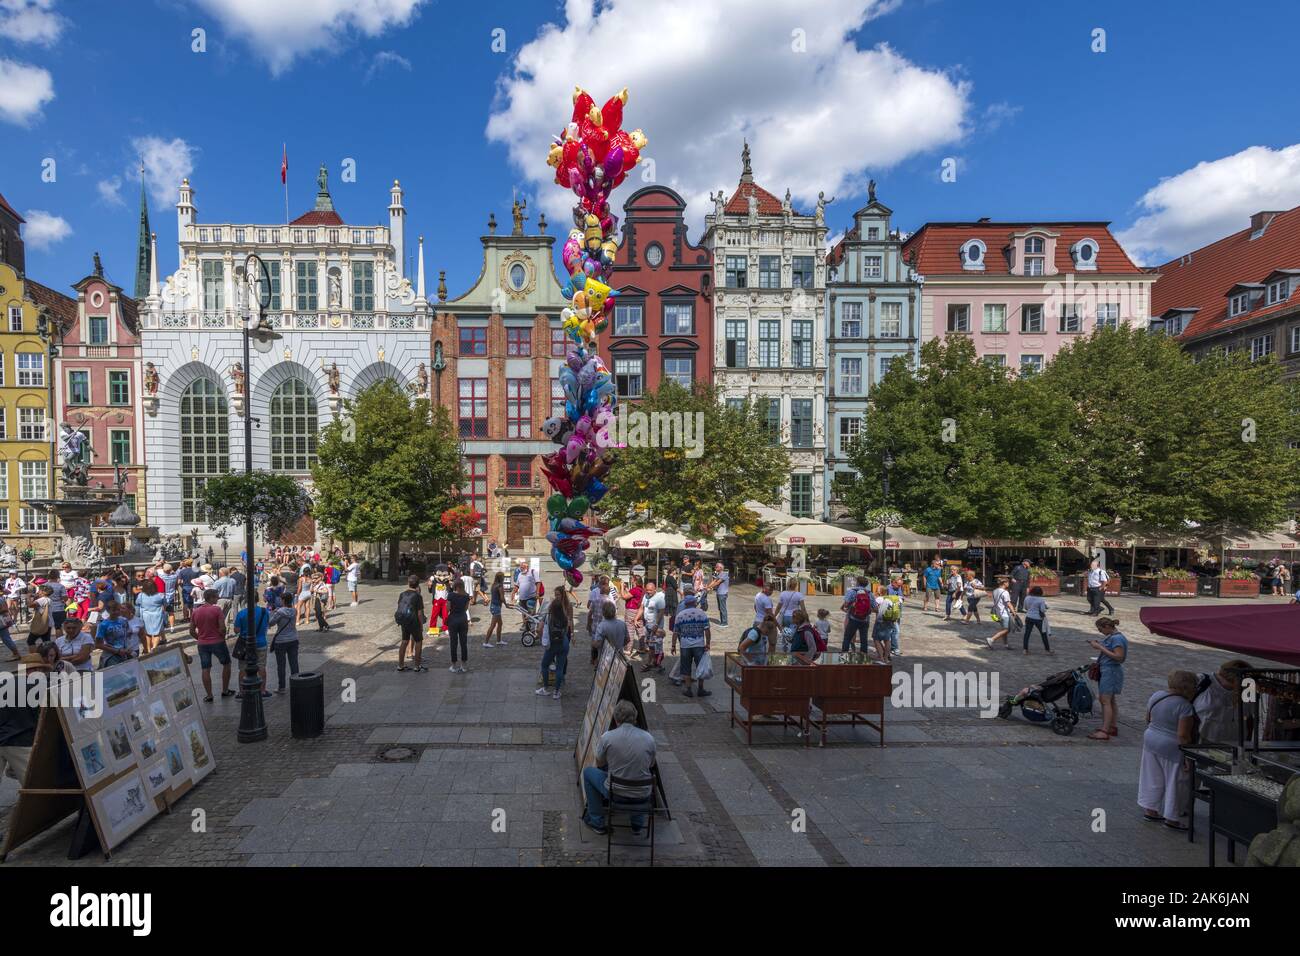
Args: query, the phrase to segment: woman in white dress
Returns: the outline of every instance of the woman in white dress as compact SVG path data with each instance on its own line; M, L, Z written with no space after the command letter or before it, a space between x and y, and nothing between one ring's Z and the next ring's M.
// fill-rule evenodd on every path
M1197 686L1196 676L1189 671L1175 670L1168 675L1168 690L1154 692L1148 703L1147 727L1144 733L1138 788L1138 801L1148 822L1162 822L1173 829L1186 830L1190 793L1188 772L1185 767L1180 747L1191 744L1194 738L1194 712L1191 701Z

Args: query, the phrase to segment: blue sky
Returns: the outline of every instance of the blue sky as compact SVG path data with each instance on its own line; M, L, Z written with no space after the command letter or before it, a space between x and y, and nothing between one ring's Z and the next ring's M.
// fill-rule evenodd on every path
M128 0L109 4L55 0L0 0L0 194L30 219L28 273L62 290L89 271L92 252L100 251L110 278L129 290L133 284L139 182L133 169L141 147L154 170L150 206L164 273L175 269L175 188L181 172L191 177L201 221L280 222L285 212L278 170L283 142L289 147L291 217L311 207L317 165L327 163L336 204L346 222L386 222L387 186L397 177L406 191L409 237L424 233L431 286L443 268L454 296L475 282L488 212L507 223L512 192L528 195L533 218L544 208L557 234L569 201L544 166L545 139L567 120L572 83L581 82L601 101L625 83L631 90L625 124L645 127L656 180L674 185L690 200L694 239L709 189L735 189L742 136L750 137L757 181L779 195L792 187L797 207L810 208L821 188L836 199L827 216L837 232L864 201L868 177L905 230L934 219L1111 219L1135 255L1153 264L1244 226L1251 211L1300 204L1300 151L1286 93L1295 89L1286 57L1260 54L1269 38L1292 33L1299 18L1286 4L976 4L951 0L641 0L457 4L434 0ZM344 158L356 160L357 182L339 182ZM957 160L957 182L940 181L943 159ZM191 52L195 28L206 30L206 53ZM1105 52L1092 52L1095 28L1105 29ZM55 182L41 181L46 159L57 162Z

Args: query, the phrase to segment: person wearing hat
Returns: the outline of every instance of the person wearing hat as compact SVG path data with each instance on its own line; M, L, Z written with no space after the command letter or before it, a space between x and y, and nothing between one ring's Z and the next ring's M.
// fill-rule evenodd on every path
M9 616L17 618L21 602L21 596L27 584L18 574L17 570L11 569L8 574L4 584L5 595L8 606Z
M675 619L672 635L672 652L676 654L679 642L681 646L680 672L685 685L684 695L690 697L712 695L704 687L704 682L700 679L698 693L693 687L694 677L692 673L708 652L711 641L710 623L707 613L698 607L695 593L693 589L686 591Z

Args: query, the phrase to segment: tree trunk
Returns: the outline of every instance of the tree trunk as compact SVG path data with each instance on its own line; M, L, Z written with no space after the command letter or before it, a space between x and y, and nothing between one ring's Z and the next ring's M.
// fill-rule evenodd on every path
M392 538L389 542L389 565L387 577L389 581L397 581L399 557L400 539L396 538Z

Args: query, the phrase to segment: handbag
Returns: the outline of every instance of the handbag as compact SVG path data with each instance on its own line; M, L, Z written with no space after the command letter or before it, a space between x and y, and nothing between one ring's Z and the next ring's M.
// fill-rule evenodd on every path
M238 660L243 661L248 658L248 640L243 636L238 636L233 647L230 652L232 657Z
M1095 682L1099 682L1101 674L1101 668L1100 661L1094 661L1089 667L1087 674L1087 678Z

